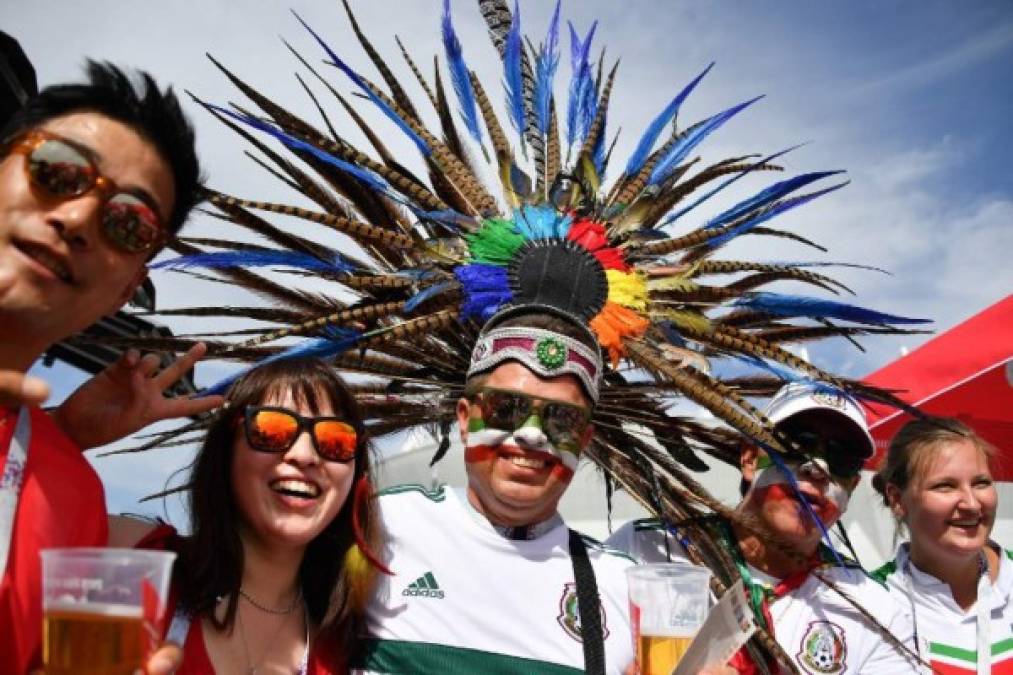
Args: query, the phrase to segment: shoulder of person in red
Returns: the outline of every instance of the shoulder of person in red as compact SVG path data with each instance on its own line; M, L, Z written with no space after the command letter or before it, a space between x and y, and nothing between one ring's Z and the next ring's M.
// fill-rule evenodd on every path
M40 551L47 548L93 546L106 546L108 539L108 525L103 486L98 476L78 447L66 437L43 410L34 407L31 411L31 432L22 485L15 514L9 559L0 584L0 673L23 673L41 664L42 612L42 584ZM17 416L17 410L0 408L0 466L5 472L17 469L6 465Z

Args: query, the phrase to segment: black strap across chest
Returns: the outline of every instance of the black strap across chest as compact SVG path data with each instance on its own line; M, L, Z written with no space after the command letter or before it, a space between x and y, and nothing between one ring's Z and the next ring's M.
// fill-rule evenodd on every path
M595 576L583 538L579 533L571 529L569 533L569 550L573 568L581 629L585 670L590 675L604 675L605 669L604 639L601 620L601 605Z

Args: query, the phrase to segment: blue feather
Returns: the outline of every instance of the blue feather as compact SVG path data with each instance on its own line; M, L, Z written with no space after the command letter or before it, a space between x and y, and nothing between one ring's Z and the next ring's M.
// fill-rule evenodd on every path
M690 211L708 199L748 174L767 163L784 155L804 145L804 143L787 148L757 161L728 179L693 202L662 221L661 227L665 227Z
M524 150L525 112L521 62L522 58L522 44L520 30L520 16L518 2L515 0L510 30L507 36L503 58L507 110L512 124L519 135L522 151Z
M670 175L671 171L675 169L695 147L709 135L738 113L764 96L759 96L755 98L735 106L715 115L686 135L678 142L661 158L650 176L649 185L657 185Z
M349 174L364 183L367 187L388 197L413 211L417 210L413 203L398 193L381 177L368 170L330 155L317 147L302 140L294 137L267 123L254 117L241 115L225 108L211 104L206 104L210 108L220 113L273 136L293 150L308 152L320 160L332 165Z
M298 20L310 33L327 53L331 59L332 63L345 73L387 117L391 119L416 145L421 153L427 157L431 154L431 150L426 143L405 121L397 112L382 100L371 90L357 73L341 60L338 56L310 26L303 20L299 14L292 10L292 12Z
M640 140L634 152L629 159L625 171L625 175L630 176L635 175L642 168L662 131L677 114L680 107L683 102L715 64L711 62L706 69L702 72L681 91L650 124Z
M462 47L453 27L450 8L450 0L444 0L444 6L442 24L442 35L452 82L460 107L461 116L471 136L478 144L482 145L482 135L478 117L477 107L467 65L464 60Z
M590 48L597 26L597 20L592 25L585 40L580 40L572 23L568 22L571 45L571 67L572 71L567 112L567 143L571 146L578 140L583 141L590 123L588 119L588 111L596 107L594 92L594 86L589 59Z
M453 272L462 286L464 300L461 305L460 315L462 320L477 318L482 321L488 320L502 306L510 302L514 298L510 289L506 268L490 265L476 264L458 266Z
M845 182L809 194L787 199L764 210L724 234L709 241L706 246L710 248L717 248L732 239L747 232L762 223L770 220L784 212L805 204L819 197L844 187L849 182Z
M560 58L558 47L560 0L557 1L545 42L542 46L539 54L536 59L535 106L536 122L540 134L547 135L550 118L550 111L554 77Z
M406 301L404 309L405 314L411 314L419 306L428 300L445 291L453 286L453 282L447 281L445 282L437 283L430 286L415 294Z
M231 375L200 391L198 396L223 395L233 383L257 367L278 361L299 358L318 358L322 359L332 357L345 351L352 347L363 335L357 330L332 328L329 333L334 337L306 339L280 352L263 359L256 364Z
M236 267L249 268L272 266L294 267L310 271L323 272L345 273L353 271L355 267L349 264L338 253L331 263L304 253L293 251L276 251L256 250L254 251L225 251L182 256L159 262L149 266L153 269L171 269L176 270L197 267L215 269Z
M525 206L514 212L514 228L528 240L532 240L556 238L560 239L565 238L572 223L572 216L557 211L553 206Z
M676 327L673 322L665 320L657 323L667 341L672 344L678 347L686 347L687 343L685 339Z
M888 314L844 303L816 298L763 292L755 292L737 299L733 304L781 317L800 317L834 319L870 325L913 324L920 324L932 322L926 319L911 318Z
M710 229L723 226L743 216L752 211L772 203L800 188L826 177L839 174L844 171L833 171L813 172L799 175L772 185L764 189L755 195L741 202L710 220L704 227Z

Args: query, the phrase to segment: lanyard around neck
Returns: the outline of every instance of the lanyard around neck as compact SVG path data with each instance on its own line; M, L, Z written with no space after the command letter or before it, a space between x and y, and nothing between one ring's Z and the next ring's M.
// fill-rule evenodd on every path
M982 552L979 567L980 572L977 586L976 607L976 675L991 675L991 640L990 636L991 620L991 595L992 585L986 556ZM913 565L909 557L905 562L904 575L908 597L911 609L915 646L921 659L921 642L919 636L912 570Z
M5 573L13 541L14 521L20 493L24 480L31 429L31 421L30 410L23 406L19 410L14 432L12 436L2 474L0 474L0 579Z

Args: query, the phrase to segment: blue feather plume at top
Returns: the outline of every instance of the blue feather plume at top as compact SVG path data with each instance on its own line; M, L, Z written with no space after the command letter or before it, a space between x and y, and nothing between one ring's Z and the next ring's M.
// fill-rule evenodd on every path
M431 154L431 150L426 143L405 121L398 113L375 94L358 74L345 63L338 56L314 30L303 20L299 14L292 10L292 12L298 20L316 40L327 53L332 60L332 64L336 66L350 78L386 116L394 122L416 145L421 153L427 157Z
M755 162L726 180L697 199L662 221L661 227L665 227L687 213L732 184L758 168L804 145L804 143L795 145L763 158Z
M762 190L755 195L739 203L710 220L704 227L710 229L723 226L756 209L761 208L782 198L794 191L823 178L843 173L842 170L832 171L812 172L798 175L783 181L778 182Z
M633 153L630 157L626 166L625 175L630 176L634 175L641 170L661 132L676 115L683 102L707 73L716 65L712 61L698 76L682 89L651 123L645 131Z
M713 116L687 134L668 151L665 156L660 159L652 172L649 181L649 185L657 185L667 178L670 174L685 158L692 150L710 134L741 111L763 97L759 96L750 100L737 105Z
M229 268L233 267L250 268L272 266L292 267L317 272L348 273L357 269L338 254L329 262L307 254L295 251L252 250L254 251L223 251L180 256L149 265L153 269L169 269L178 270L196 267L211 269Z
M562 239L566 237L572 223L572 216L559 212L552 206L536 205L526 205L514 212L514 225L516 230L528 240L533 240L555 238Z
M274 362L298 358L329 358L348 350L362 337L361 332L351 329L331 328L328 332L330 337L306 339L299 343L259 361L256 365L245 368L239 372L231 375L200 391L197 396L223 395L232 384L255 368Z
M537 127L540 134L547 135L550 119L554 77L560 58L558 44L560 0L557 0L546 38L536 58L535 91L535 111Z
M462 47L452 24L450 5L450 0L444 0L442 24L442 36L453 86L459 103L461 116L469 133L478 144L482 145L482 135L479 123L477 108L468 68L464 60Z
M579 37L572 23L568 22L571 45L571 66L572 72L567 111L567 143L572 146L576 142L582 142L586 135L591 122L588 119L588 112L596 107L595 90L589 59L590 48L597 26L597 20L592 25L583 41Z
M522 78L522 45L520 29L520 15L517 0L515 0L511 24L506 40L503 58L507 109L512 124L519 135L522 151L524 147L525 115L524 94Z
M728 241L749 231L762 223L770 220L784 212L805 204L815 199L846 186L849 182L844 182L809 194L787 199L762 210L754 216L725 233L709 241L706 246L710 248L717 248Z
M733 304L781 317L800 317L834 319L856 323L881 326L895 324L927 324L931 320L906 317L884 313L844 303L816 298L765 292L754 292L737 299Z

